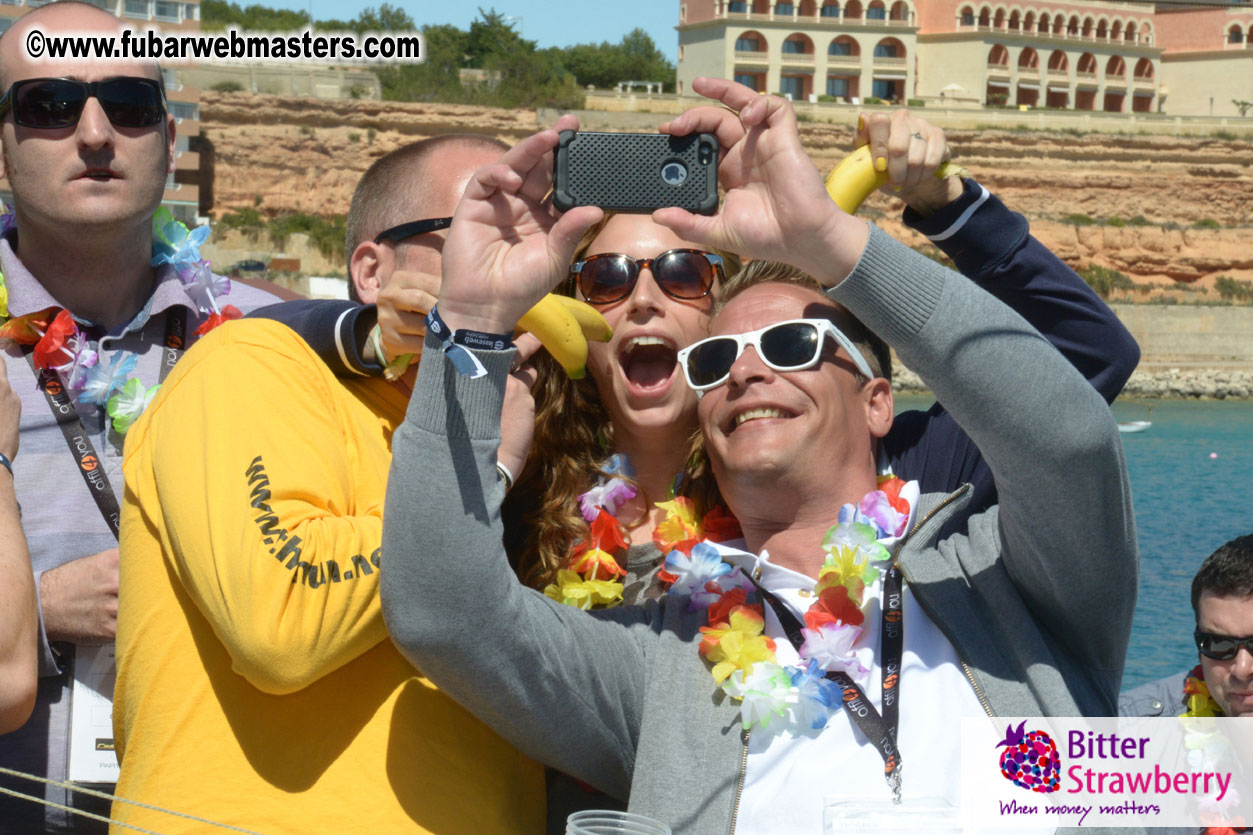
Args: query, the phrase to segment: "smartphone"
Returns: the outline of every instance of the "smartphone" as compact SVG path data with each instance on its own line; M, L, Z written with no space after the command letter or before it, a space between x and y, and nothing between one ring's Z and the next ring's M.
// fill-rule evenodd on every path
M661 134L632 134L562 131L554 157L554 205L563 212L577 206L593 205L612 211L628 213L650 213L656 209L677 206L695 213L710 215L716 211L718 203L717 182L718 143L716 137L708 133L677 137Z

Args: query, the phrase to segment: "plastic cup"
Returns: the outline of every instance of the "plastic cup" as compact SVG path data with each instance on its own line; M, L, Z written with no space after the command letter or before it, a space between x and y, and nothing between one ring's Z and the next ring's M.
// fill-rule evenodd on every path
M669 826L645 816L624 812L608 810L588 810L572 813L567 820L566 835L671 835L671 830Z

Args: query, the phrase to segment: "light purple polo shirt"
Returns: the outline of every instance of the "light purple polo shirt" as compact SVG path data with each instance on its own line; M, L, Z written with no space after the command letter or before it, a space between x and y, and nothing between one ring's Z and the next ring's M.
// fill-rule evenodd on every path
M82 477L21 347L9 343L3 350L9 381L22 403L19 452L13 463L16 490L37 583L42 572L117 545ZM40 682L38 700L31 720L19 731L0 737L0 766L64 781L67 771L70 676L61 670L72 663L73 647L57 645L63 655L59 664L45 636L40 618ZM168 313L179 307L187 308L187 343L195 341L192 332L204 321L171 266L156 269L156 284L149 300L130 323L108 334L93 326L89 332L101 363L108 364L117 351L131 351L139 356L134 374L147 386L158 383ZM61 305L24 266L13 250L14 233L0 240L0 265L7 288L9 316L16 317ZM125 438L109 431L109 418L100 407L77 404L78 413L120 505L122 501L122 446ZM56 810L36 804L0 794L0 833L57 831L86 819ZM233 281L230 292L218 302L233 305L245 312L279 300L268 293ZM42 794L50 801L67 804L67 791L0 775L0 784L28 794ZM99 811L100 803L78 795L73 805ZM92 325L79 319L80 328Z

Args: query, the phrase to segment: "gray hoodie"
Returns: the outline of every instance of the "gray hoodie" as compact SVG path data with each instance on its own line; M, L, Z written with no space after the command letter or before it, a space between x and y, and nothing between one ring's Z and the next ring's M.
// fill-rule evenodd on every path
M733 831L747 753L735 704L715 689L696 647L705 613L688 613L685 599L665 598L635 607L589 613L559 604L517 583L504 557L499 509L504 492L495 470L504 382L513 351L478 353L489 375L476 381L457 376L430 335L406 422L395 433L384 529L383 610L395 644L435 683L527 753L616 796L630 796L630 810L664 820L677 833L713 834ZM857 269L829 293L893 346L905 364L918 372L981 449L996 479L1001 504L971 519L968 535L934 541L945 520L960 511L967 491L922 497L917 524L896 555L918 601L952 643L977 697L990 715L1113 715L1135 600L1137 561L1130 493L1116 424L1102 398L1067 361L1021 318L976 286L873 229Z

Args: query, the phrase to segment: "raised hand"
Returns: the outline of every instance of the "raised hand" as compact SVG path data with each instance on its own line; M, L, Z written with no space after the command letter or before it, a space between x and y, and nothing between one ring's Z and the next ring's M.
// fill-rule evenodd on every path
M439 309L446 324L453 329L467 328L492 333L511 333L518 319L567 274L572 254L583 232L602 217L599 207L579 207L560 216L545 199L551 188L552 156L560 130L577 129L577 118L564 115L553 128L522 140L495 164L481 168L474 174L458 207L443 250L443 279L439 296Z
M716 134L722 147L719 178L726 194L719 212L711 217L697 216L675 207L654 212L653 219L688 240L735 252L748 258L784 261L807 271L826 284L835 284L854 268L869 235L865 224L841 212L826 193L822 177L801 146L792 105L779 97L760 95L746 87L724 79L697 78L693 85L694 90L727 106L730 110L706 107L693 108L662 127L662 131L678 136L705 131Z
M860 114L856 139L857 146L868 145L879 170L886 168L890 181L880 189L884 194L897 197L923 216L927 216L961 196L963 188L959 176L935 177L937 169L950 159L950 150L944 131L904 108L889 113Z

